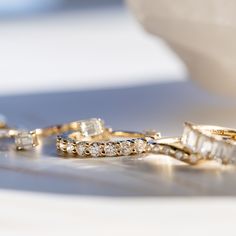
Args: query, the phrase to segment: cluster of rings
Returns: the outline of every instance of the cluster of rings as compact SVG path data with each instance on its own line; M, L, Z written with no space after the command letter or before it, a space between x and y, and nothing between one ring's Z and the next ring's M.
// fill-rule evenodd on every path
M56 143L56 148L59 154L65 156L87 158L92 157L96 158L109 157L115 157L137 155L148 153L168 155L178 160L191 164L196 164L201 160L215 160L224 164L232 164L236 162L236 130L217 126L197 125L185 122L182 137L162 138L160 133L153 131L139 132L114 131L110 128L107 128L103 120L96 118L86 120L81 120L59 125L52 126L28 131L10 128L5 121L0 119L0 139L7 138L14 139L17 150L28 150L40 145L40 139L51 136L57 136Z

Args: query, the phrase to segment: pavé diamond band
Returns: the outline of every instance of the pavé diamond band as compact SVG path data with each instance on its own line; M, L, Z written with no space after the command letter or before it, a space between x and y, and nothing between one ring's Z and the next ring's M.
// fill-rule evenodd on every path
M19 131L14 134L15 142L17 150L22 150L29 149L38 145L39 143L39 138L46 137L47 137L70 131L77 131L77 134L84 138L87 138L103 134L106 129L105 128L103 120L96 118L92 118L92 119L76 121L60 125L56 125L40 129L37 129L33 131Z
M128 156L136 154L140 154L148 152L150 147L148 141L153 140L160 138L160 134L155 132L150 132L138 133L134 132L114 131L107 131L106 136L103 140L96 140L88 141L78 140L75 134L65 135L67 134L58 136L56 145L58 150L62 153L67 155L85 157L107 157Z
M192 154L187 150L186 150L184 146L181 142L181 138L177 137L173 137L175 138L161 138L157 140L149 142L150 146L151 146L150 151L150 153L158 154L162 155L166 155L174 158L180 161L187 162L185 163L192 164L196 164L198 160L198 157L194 155L190 155Z
M221 162L225 164L231 163L235 163L236 157L236 130L231 129L223 127L216 126L200 125L196 125L186 122L184 125L184 129L181 141L186 149L194 155L196 155L200 159L216 160Z

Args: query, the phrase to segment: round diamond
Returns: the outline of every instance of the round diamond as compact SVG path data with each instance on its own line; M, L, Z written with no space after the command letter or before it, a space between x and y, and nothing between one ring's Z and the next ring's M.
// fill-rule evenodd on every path
M169 155L171 151L170 147L166 146L164 146L162 150L162 153L166 155Z
M182 151L178 150L175 152L175 155L176 159L180 160L183 159L184 155L184 153Z
M198 160L198 159L197 155L193 154L191 154L189 158L190 163L192 164L196 164Z
M114 144L115 143L106 143L105 148L105 152L107 156L115 156L116 154L116 148Z
M66 144L62 139L59 144L59 149L63 151L65 150L67 146L66 145Z
M81 156L85 155L86 148L86 144L84 143L80 143L78 144L76 149L79 156Z
M101 148L100 147L98 143L94 143L90 146L89 150L91 155L92 156L96 157L100 155Z
M161 146L156 144L156 145L153 146L152 150L156 153L161 153L162 151L162 147Z
M66 149L68 153L72 154L74 150L74 148L75 148L73 143L68 143Z
M128 141L123 141L125 142L121 142L120 147L121 145L121 155L130 155L132 152L131 143Z
M144 140L140 139L136 140L135 141L135 149L137 153L141 153L145 152L146 148L146 142Z

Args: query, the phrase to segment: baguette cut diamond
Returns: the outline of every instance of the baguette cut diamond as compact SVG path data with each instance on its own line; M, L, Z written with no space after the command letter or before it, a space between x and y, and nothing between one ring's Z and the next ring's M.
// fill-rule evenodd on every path
M192 151L196 151L196 148L198 136L196 132L192 130L188 133L188 134L186 142L186 146L192 150Z
M203 136L201 136L198 141L197 147L197 151L201 153L204 156L209 156L210 152L211 154L212 147L212 143L210 139L210 138Z
M93 118L95 119L93 119L82 121L80 122L80 126L81 132L83 136L88 137L99 135L104 132L104 124L102 120Z
M22 131L17 134L15 138L15 142L17 149L21 150L25 149L29 149L39 144L38 143L38 142L36 134L33 132Z
M222 145L224 143L222 143L218 141L214 141L213 143L211 152L210 156L215 159L219 158L222 159L223 155L223 153L224 149Z

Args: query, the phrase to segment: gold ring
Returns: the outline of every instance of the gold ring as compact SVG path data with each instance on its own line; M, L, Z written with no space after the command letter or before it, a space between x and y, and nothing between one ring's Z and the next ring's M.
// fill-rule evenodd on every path
M218 126L198 125L193 124L185 121L184 129L181 141L185 148L191 153L199 157L199 159L206 159L211 160L213 159L221 162L225 164L234 163L236 158L236 130L228 128Z
M56 125L31 131L19 131L14 133L13 137L15 138L15 142L17 150L24 150L29 149L33 147L38 146L39 142L39 138L46 137L47 137L70 131L77 131L78 135L79 135L84 138L89 137L100 135L105 131L105 128L103 120L96 118L92 118L92 119L76 121L60 125Z
M183 144L181 142L181 138L177 137L172 137L174 138L161 138L157 140L149 142L151 147L150 150L151 153L165 155L172 157L180 161L182 161L192 165L197 163L198 161L198 157L194 155L191 155L189 151L185 149Z
M107 130L106 134L101 141L101 139L97 139L89 141L83 141L77 137L76 133L69 134L65 134L58 136L57 140L56 145L58 151L64 154L68 154L72 156L89 157L107 157L128 156L138 154L146 153L149 151L149 147L148 140L154 140L160 138L160 134L156 132L150 132L148 131L143 133L133 132L119 131L115 131Z

